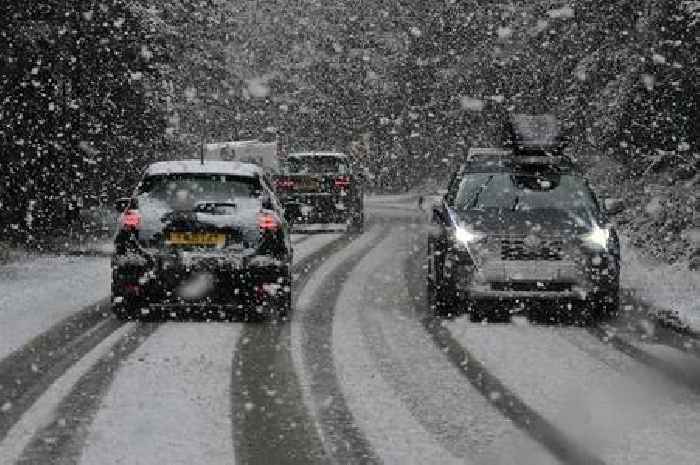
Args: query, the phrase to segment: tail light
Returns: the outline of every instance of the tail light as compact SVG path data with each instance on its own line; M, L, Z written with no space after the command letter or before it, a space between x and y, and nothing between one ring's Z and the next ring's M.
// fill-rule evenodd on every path
M279 189L293 189L295 186L295 182L292 180L288 180L280 179L275 182L276 187Z
M280 223L278 219L274 214L266 213L259 213L257 217L257 222L258 226L261 231L277 231L280 227Z
M342 176L335 179L334 185L337 187L341 188L345 188L349 187L350 183L350 178L346 176Z
M137 230L141 223L142 217L140 213L136 210L126 210L122 215L120 219L120 224L122 229L127 230Z

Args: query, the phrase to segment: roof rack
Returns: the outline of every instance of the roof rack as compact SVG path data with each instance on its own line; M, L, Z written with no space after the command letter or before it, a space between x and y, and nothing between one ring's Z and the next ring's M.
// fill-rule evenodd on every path
M561 172L577 172L578 170L574 162L568 156L564 155L539 154L537 155L514 155L512 153L506 156L500 156L478 157L466 160L460 167L460 171L462 174L470 172L512 172L513 170L524 171L532 170L539 171L547 170Z
M515 156L510 159L513 164L520 165L557 165L565 163L571 163L571 160L567 157L563 155L543 155Z
M468 149L466 161L473 161L489 159L500 159L512 157L513 151L509 149L500 148L492 147L472 147Z

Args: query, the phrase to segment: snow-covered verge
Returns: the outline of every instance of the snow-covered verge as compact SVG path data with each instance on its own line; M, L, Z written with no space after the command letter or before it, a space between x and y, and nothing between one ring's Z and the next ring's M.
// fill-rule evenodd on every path
M700 333L700 272L688 271L688 265L686 261L681 261L671 264L653 260L643 255L639 249L631 245L628 237L622 237L622 259L621 286L632 291L637 298L650 305L654 315L666 321L680 323L683 327L696 333Z
M85 240L62 238L49 246L39 249L28 248L7 243L0 243L0 267L7 266L15 266L35 260L41 260L49 256L53 257L80 256L90 256L105 257L110 255L113 251L113 241L111 237L108 238L90 239Z
M71 314L108 296L111 267L107 257L34 256L30 256L4 265L0 265L0 360Z

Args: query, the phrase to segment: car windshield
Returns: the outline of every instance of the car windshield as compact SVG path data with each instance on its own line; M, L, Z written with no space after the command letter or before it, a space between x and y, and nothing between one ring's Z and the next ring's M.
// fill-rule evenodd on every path
M521 210L551 209L596 211L597 207L594 196L583 179L570 175L544 175L499 173L501 174L490 174L468 175L462 180L455 205L460 210L504 209Z
M142 182L138 189L139 196L144 196L168 202L173 201L175 197L184 195L196 202L208 200L231 201L238 199L246 199L259 196L261 192L261 186L258 178L250 176L237 176L218 174L178 173L180 174L155 175L147 176Z
M334 156L293 156L288 158L285 164L285 170L291 174L320 174L331 173L346 174L348 170L348 163L346 158Z

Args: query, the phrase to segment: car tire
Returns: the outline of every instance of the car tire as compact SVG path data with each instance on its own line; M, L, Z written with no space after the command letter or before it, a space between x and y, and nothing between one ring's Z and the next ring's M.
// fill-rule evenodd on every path
M275 295L268 298L262 303L263 311L258 311L257 306L254 311L248 312L246 319L251 320L276 322L287 320L292 310L292 282L291 273L288 271L281 275L279 281L283 287L288 287L288 291L282 290Z
M595 295L591 301L591 312L597 320L601 320L605 321L612 320L618 317L620 309L619 294L619 287L615 287L604 292Z
M479 302L479 301L470 299L466 305L470 321L474 323L481 323L485 321L490 321L494 319L493 313L486 310L487 302Z
M112 311L116 318L120 321L127 321L131 320L140 319L140 311L141 305L136 301L123 296L121 303L114 303L114 297L112 300Z
M431 265L429 260L427 265L436 267L434 271L435 279L431 279L429 275L427 278L427 294L430 313L435 317L444 318L454 316L454 303L457 301L455 289L449 280L445 278L442 272L435 263ZM428 247L428 253L431 254L433 253L430 241Z
M278 320L287 320L290 315L292 307L292 293L290 288L290 291L283 294L285 294L281 299L276 316Z
M356 234L362 234L364 231L364 213L360 213L357 215L353 215L353 219L350 225L350 232Z
M456 300L454 292L451 292L451 287L444 284L445 283L437 285L430 283L428 286L428 298L431 312L435 317L446 318L454 316L454 304Z

